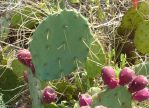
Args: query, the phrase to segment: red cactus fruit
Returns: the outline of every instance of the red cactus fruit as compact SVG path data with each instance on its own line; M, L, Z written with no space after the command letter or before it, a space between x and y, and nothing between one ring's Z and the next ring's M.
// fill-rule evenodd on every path
M135 76L135 72L131 69L127 67L123 68L120 72L119 77L119 84L123 86L131 82L134 76Z
M19 50L17 54L17 57L20 62L25 65L28 66L30 65L32 59L30 51L26 49L21 49L23 50Z
M23 64L27 66L32 70L33 74L35 73L35 69L33 64L32 61L32 57L30 51L26 49L22 49L18 51L17 56L18 60Z
M133 94L132 98L135 100L140 102L145 100L149 98L149 92L148 88L145 88L141 90L136 92L136 93Z
M100 106L95 106L95 108L108 108L102 105L98 105Z
M25 81L28 82L28 71L26 70L24 70L23 76Z
M56 91L54 89L49 86L48 86L46 87L45 87L43 91L41 92L43 92L42 95L42 101L44 104L48 104L52 102L55 102L57 97Z
M92 102L92 96L91 96L88 94L81 94L79 97L79 101L80 107L85 106L91 106Z
M119 85L119 80L114 79L112 78L108 84L107 84L109 89L113 89Z
M110 66L106 66L102 68L102 72L101 75L102 73L102 78L104 82L104 84L109 84L110 80L113 78L115 78L115 73L114 69Z
M129 86L128 90L132 93L140 90L146 87L148 83L148 81L146 77L142 75L138 75L140 76L135 77L133 81L129 84Z

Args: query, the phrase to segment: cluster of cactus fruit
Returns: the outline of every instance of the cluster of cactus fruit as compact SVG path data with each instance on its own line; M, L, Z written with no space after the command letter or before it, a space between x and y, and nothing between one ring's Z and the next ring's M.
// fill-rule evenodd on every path
M137 101L141 102L147 99L149 99L149 91L147 87L148 81L146 77L142 75L135 75L135 72L131 69L128 67L123 68L120 72L119 74L119 78L116 78L114 69L110 66L106 66L102 68L102 79L104 83L104 84L108 86L108 88L109 94L112 90L116 92L117 92L117 89L121 90L122 89L126 88L125 92L120 92L123 93L124 93L128 91L128 94L130 94L130 99ZM93 96L92 96L87 93L85 94L80 95L79 99L79 103L81 108L91 108L93 106L99 108L104 108L108 107L108 104L105 104L105 102L103 102L104 106L103 105L97 106L91 104L94 104L95 99L99 99L97 98L96 97L93 101ZM102 98L102 93L99 93L99 98ZM109 108L117 108L116 106L112 106ZM118 106L122 108L124 107L122 106ZM107 95L109 95L108 93L107 91ZM113 96L112 99L114 100ZM128 99L129 101L129 98L127 98ZM120 87L121 89L119 89ZM122 98L121 96L120 98ZM105 93L106 95L106 92Z
M120 72L119 77L119 79L116 79L115 77L115 73L113 68L109 66L107 66L103 68L102 73L102 78L104 82L104 84L108 85L108 88L111 89L112 89L120 85L120 86L124 86L127 85L128 89L129 92L133 94L132 96L134 100L143 101L149 98L149 92L147 88L146 87L148 83L148 81L146 77L142 75L135 75L135 72L131 69L128 67L123 68Z

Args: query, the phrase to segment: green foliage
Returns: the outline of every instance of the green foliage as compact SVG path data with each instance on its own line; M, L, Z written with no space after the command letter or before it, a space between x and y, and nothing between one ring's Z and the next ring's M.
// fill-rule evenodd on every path
M80 3L80 0L69 0L70 3Z
M149 21L142 21L144 22L140 23L135 33L134 41L135 47L136 47L138 51L144 54L149 54L149 41L148 43L149 37Z
M94 96L95 96L101 92L101 89L98 87L91 87L87 92L89 95Z
M39 20L41 20L44 16L45 15L41 13L43 12L38 11L36 8L28 6L23 6L20 10L20 7L17 11L16 9L12 14L11 21L11 26L15 27L13 28L18 28L22 26L28 28L32 29L36 27L39 22ZM40 6L43 7L43 4L40 4L39 7L40 9Z
M149 62L144 62L139 64L138 64L133 67L134 71L135 69L136 74L141 75L143 75L148 76L149 74Z
M77 87L76 86L71 84L67 81L61 81L57 83L56 82L55 88L56 86L56 89L59 93L66 94L63 96L61 96L67 100L69 100L73 99L76 95L77 91Z
M143 22L142 21L146 20L149 13L149 3L147 2L141 2L141 4L140 2L137 10L134 8L133 7L128 9L124 15L122 19L120 27L118 28L118 32L121 34L126 34L126 33L128 34L134 30L136 30L139 24Z
M102 92L97 95L93 97L93 103L92 107L94 107L98 105L102 105L108 108L132 108L131 98L131 94L129 92L126 87L119 86L121 87L116 87L116 88L111 90L107 90L103 92Z
M41 89L40 81L35 77L34 76L31 71L32 70L28 69L28 74L29 84L30 94L32 101L32 108L44 108L44 106L41 102L41 96L42 94L40 89Z
M8 21L9 20L4 17L0 17L0 40L3 40L7 38L8 36L9 30L9 26L10 22Z
M0 93L0 108L6 108L6 104L5 106L2 96L4 95L1 93Z
M4 94L3 98L5 102L7 101L17 94L21 89L22 88L14 89L17 87L21 85L22 83L21 77L20 79L17 74L18 73L13 72L12 69L6 67L0 66L0 77L1 75L0 80L0 86L1 90L0 91Z
M11 65L13 72L15 72L19 78L20 77L24 75L23 74L24 70L28 67L26 67L16 59L14 60L13 60Z
M73 71L84 62L85 62L89 51L90 41L92 37L92 35L89 28L87 20L81 15L75 11L71 10L64 10L59 12L52 15L49 15L48 18L39 25L33 35L32 42L31 40L30 46L30 50L32 54L33 63L34 63L36 71L36 76L41 80L51 80L59 78L62 75L66 75L72 72Z
M87 60L85 64L85 69L87 72L88 77L92 77L91 78L95 77L99 74L100 75L102 67L106 64L106 59L105 54L103 50L102 45L98 42L95 41L94 43L93 41L90 47L89 54Z

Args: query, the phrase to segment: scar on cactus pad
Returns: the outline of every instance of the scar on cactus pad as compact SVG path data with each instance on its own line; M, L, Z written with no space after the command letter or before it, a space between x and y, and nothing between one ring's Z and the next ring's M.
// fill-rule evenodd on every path
M66 75L70 73L83 63L85 62L89 51L90 42L92 38L92 35L87 20L81 15L75 11L71 10L63 10L59 12L52 15L49 15L48 18L39 25L33 35L32 42L31 40L30 46L30 50L32 54L32 58L36 71L36 76L41 80L51 80L56 79L62 76L62 75Z

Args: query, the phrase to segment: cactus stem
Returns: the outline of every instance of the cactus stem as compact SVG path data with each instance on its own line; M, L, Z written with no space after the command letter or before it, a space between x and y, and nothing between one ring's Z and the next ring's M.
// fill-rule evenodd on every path
M30 94L32 98L32 108L44 108L43 104L41 102L41 97L40 99L41 95L40 91L41 93L40 88L40 81L35 78L32 73L30 69L28 72L29 72L28 76L29 80L29 89L30 87L29 91L30 89Z

